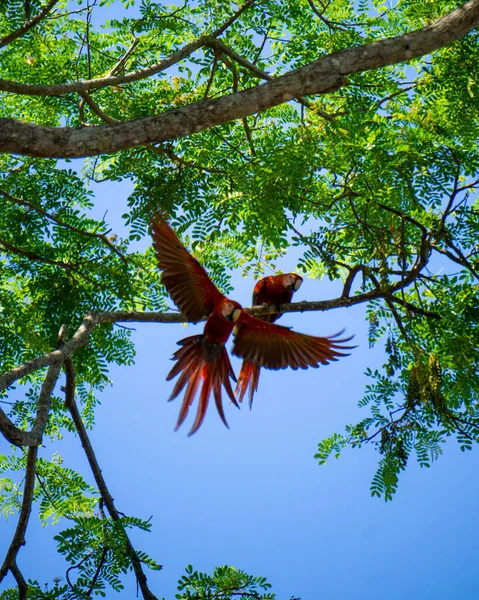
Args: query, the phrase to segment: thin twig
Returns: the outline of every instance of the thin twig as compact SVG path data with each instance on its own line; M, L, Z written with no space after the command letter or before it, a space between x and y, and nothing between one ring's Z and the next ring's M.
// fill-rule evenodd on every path
M60 226L80 235L99 239L106 245L125 262L129 262L126 256L114 246L108 238L106 233L102 233L90 232L71 225L32 203L22 198L16 197L0 187L0 194L12 202L26 207L29 209L34 211Z

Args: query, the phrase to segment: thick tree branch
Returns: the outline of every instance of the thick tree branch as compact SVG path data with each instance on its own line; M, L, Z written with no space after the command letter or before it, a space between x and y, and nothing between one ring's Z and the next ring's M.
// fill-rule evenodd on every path
M45 379L41 389L38 401L36 418L34 424L30 433L30 437L39 445L42 443L43 435L47 422L51 404L51 397L60 372L63 360L62 359L58 359L53 362L49 368Z
M6 389L16 381L39 369L49 366L57 362L62 362L79 348L87 344L89 336L91 332L97 323L95 313L88 313L85 317L81 325L69 341L60 348L33 359L6 372L0 376L0 390Z
M27 584L15 560L13 560L10 566L10 571L14 577L17 583L18 589L18 594L19 600L27 599L27 594L28 588Z
M336 52L290 72L274 80L243 91L213 100L206 100L160 114L116 125L83 128L47 127L6 119L0 120L0 151L46 157L81 157L113 152L148 143L156 143L185 136L268 109L298 97L325 93L332 88L343 85L348 75L407 61L428 54L449 44L466 34L479 24L479 0L469 0L446 16L423 28L407 34ZM204 39L199 39L162 62L162 69L180 60L204 44ZM57 90L56 95L73 91L85 92L85 82L79 82ZM107 85L117 85L125 82L126 75L119 78L108 78ZM101 80L93 80L87 89L101 88ZM35 94L52 93L51 88L36 88ZM26 85L16 93L32 93L33 89ZM7 91L8 85L5 81L0 84L0 89Z
M49 366L58 360L64 360L70 356L79 348L87 344L89 336L95 326L104 323L138 322L161 323L184 323L189 321L180 313L122 311L91 313L86 315L81 325L70 340L60 348L33 359L0 375L0 390L5 389L21 378L39 369ZM335 299L316 301L307 301L281 305L279 309L280 313L310 312L325 311L338 308L345 308L353 306L379 298L389 297L396 292L407 287L416 279L427 262L429 247L425 240L420 250L420 255L416 264L402 279L388 286L371 290L352 296L343 296ZM256 306L244 309L254 316L261 316L278 312L274 306Z
M413 304L401 298L393 295L389 297L389 300L398 304L402 306L411 312L416 314L430 318L438 319L442 317L438 313L424 309Z

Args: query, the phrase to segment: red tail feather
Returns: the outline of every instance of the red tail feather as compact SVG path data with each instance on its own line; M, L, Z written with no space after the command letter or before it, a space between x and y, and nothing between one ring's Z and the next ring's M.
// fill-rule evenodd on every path
M260 371L260 367L246 361L243 362L236 389L234 394L239 395L239 400L241 403L249 386L249 406L252 407L253 397L258 388Z
M206 342L204 334L187 338L178 342L181 348L173 355L177 362L166 377L168 381L180 374L169 400L175 399L186 386L186 390L175 430L179 428L184 421L199 389L201 388L198 407L196 417L191 430L188 435L194 434L203 423L212 390L216 406L220 417L224 423L228 427L223 408L221 392L222 385L234 404L238 406L231 387L230 378L235 379L226 349L221 344L214 342Z

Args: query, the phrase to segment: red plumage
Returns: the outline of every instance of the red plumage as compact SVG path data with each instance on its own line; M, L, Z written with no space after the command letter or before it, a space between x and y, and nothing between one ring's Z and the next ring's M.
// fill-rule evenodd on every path
M340 351L353 348L344 344L352 338L337 339L339 334L329 337L316 337L299 333L272 323L280 317L279 306L290 302L293 294L301 284L302 278L294 274L279 275L265 278L256 284L253 294L253 305L272 304L278 308L278 312L258 320L245 312L238 303L225 297L215 286L202 266L187 251L169 225L157 215L152 222L153 243L162 273L162 281L175 303L189 321L197 321L208 315L203 334L189 337L178 342L181 347L173 356L176 363L167 376L167 381L179 376L170 398L172 400L185 390L176 429L183 423L199 390L199 402L196 417L189 435L196 432L204 420L210 397L212 393L221 419L227 425L222 404L222 388L224 388L231 401L238 407L231 385L230 378L236 381L225 346L236 324L233 353L244 360L237 391L241 401L249 385L250 389L250 406L257 387L261 367L273 369L318 367L320 363L327 364L346 354Z
M298 275L291 273L265 277L257 282L253 290L252 302L253 306L268 305L273 305L277 307L278 313L270 314L259 317L260 320L272 323L279 319L283 315L279 311L280 306L291 302L294 293L298 290L302 283L303 279ZM261 367L245 361L243 361L235 393L238 397L239 402L241 403L249 387L249 406L252 407L253 397L258 388L260 371Z
M174 353L173 359L177 361L167 377L168 381L179 375L169 400L173 400L186 388L176 427L177 430L185 419L199 389L199 402L196 417L189 435L195 433L203 422L212 391L220 418L227 425L222 404L222 387L232 401L238 407L229 378L236 380L227 352L224 346L229 337L242 310L239 304L226 298L216 287L208 276L204 268L186 250L170 226L163 219L155 218L152 223L152 231L153 243L162 273L162 281L175 303L188 320L195 321L209 315L203 334L186 338L177 343L182 347Z

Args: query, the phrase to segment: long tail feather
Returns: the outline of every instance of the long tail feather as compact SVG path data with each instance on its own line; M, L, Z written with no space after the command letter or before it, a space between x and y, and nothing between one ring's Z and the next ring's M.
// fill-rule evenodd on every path
M260 371L261 370L259 366L254 365L253 367L250 387L249 398L249 404L250 410L252 409L253 397L258 388Z
M193 372L186 391L185 394L180 412L177 423L175 427L175 431L179 428L184 421L188 413L190 407L193 401L199 386L201 382L201 368L195 371L197 372Z
M249 406L252 407L253 397L258 388L260 371L260 367L246 361L243 362L235 392L235 395L238 396L239 402L242 402L249 386Z
M222 346L211 352L211 342L208 342L208 351L205 350L205 342L204 335L198 335L177 342L181 347L175 353L173 358L177 360L167 377L168 381L179 375L169 400L175 399L186 386L186 389L175 430L179 428L185 420L197 394L199 389L200 392L198 407L194 423L188 435L194 434L202 424L206 414L210 396L213 391L216 408L223 423L228 427L222 404L222 386L235 405L239 407L237 403L231 386L230 379L236 380L226 349Z
M229 426L226 420L222 403L221 388L221 381L218 377L215 381L213 388L214 398L216 407L221 419L227 428L229 429Z
M204 419L208 405L209 399L211 392L213 375L211 370L206 370L204 366L203 369L207 372L204 374L203 385L201 390L200 397L196 417L192 428L188 434L189 437L194 434L198 429L201 425Z

